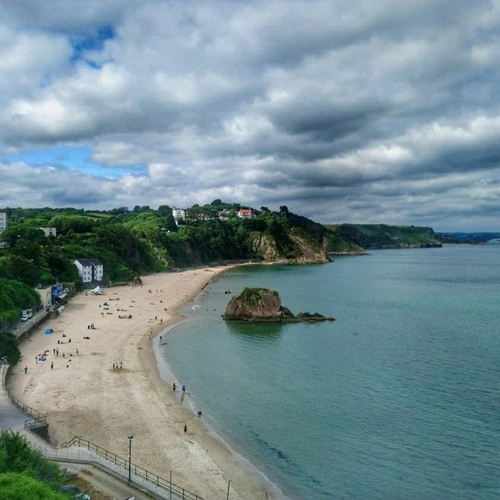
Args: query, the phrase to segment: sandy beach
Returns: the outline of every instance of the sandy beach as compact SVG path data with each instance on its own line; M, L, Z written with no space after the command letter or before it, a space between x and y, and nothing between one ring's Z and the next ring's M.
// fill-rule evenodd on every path
M175 311L228 267L223 266L145 276L142 286L127 286L107 288L104 295L87 295L84 291L73 298L59 317L47 321L21 345L23 360L14 368L8 385L14 396L47 416L50 434L60 443L79 436L123 457L128 455L128 435L133 434L133 463L165 478L172 472L173 482L207 499L226 498L229 479L231 483L231 498L255 499L278 496L243 461L215 438L200 418L188 407L189 387L183 402L181 396L182 380L178 380L175 393L170 384L160 378L153 346L159 346L160 332L181 319ZM44 334L47 327L55 330L50 335ZM44 352L47 356L43 362L37 358Z

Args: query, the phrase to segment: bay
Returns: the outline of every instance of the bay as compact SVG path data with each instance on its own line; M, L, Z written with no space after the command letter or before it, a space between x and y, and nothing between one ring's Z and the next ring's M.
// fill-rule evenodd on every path
M251 266L236 268L215 281L182 310L187 320L169 332L165 354L168 364L180 383L187 385L193 410L202 409L206 423L291 498L310 499L343 498L500 498L500 332L498 311L500 302L500 247L460 245L434 249L372 251L368 256L340 257L330 264L299 266ZM231 295L240 293L245 287L261 286L279 291L283 304L296 313L307 310L337 317L334 323L274 325L254 325L223 322L221 316Z

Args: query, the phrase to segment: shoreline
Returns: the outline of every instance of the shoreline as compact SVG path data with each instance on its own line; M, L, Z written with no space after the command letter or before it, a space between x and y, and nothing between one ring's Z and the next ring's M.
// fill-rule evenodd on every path
M253 464L251 460L242 453L237 451L231 443L227 441L217 428L209 423L204 419L200 420L196 414L196 409L193 405L193 400L189 391L188 398L185 402L178 398L178 402L182 407L191 412L200 422L205 428L209 436L214 439L224 447L232 454L243 469L260 483L267 493L266 498L287 499L277 484L274 483L263 471ZM160 339L160 334L164 339L176 328L182 325L188 318L182 316L180 320L168 326L157 335L153 340L153 350L160 378L171 388L174 381L179 388L178 380L169 363L162 349L162 343ZM222 277L226 270L217 275L193 296L190 301L195 299L203 293L210 293L206 291L211 282ZM186 305L187 301L179 308L181 309ZM193 398L196 399L196 393ZM272 495L268 494L272 491Z
M127 456L128 434L134 434L132 462L162 477L172 476L175 483L205 498L221 498L226 495L229 481L231 485L231 498L277 498L281 495L257 468L252 475L249 467L244 467L242 461L252 464L229 447L202 419L180 402L170 386L161 376L155 349L160 333L177 325L182 321L178 310L200 292L214 279L226 271L243 264L210 267L171 273L161 273L143 277L143 286L108 287L104 296L79 294L72 299L61 316L49 320L21 344L22 360L12 371L8 385L13 395L28 405L47 415L51 433L60 443L78 435L121 456ZM55 333L44 335L46 328L52 328ZM46 361L40 361L40 353L46 353Z

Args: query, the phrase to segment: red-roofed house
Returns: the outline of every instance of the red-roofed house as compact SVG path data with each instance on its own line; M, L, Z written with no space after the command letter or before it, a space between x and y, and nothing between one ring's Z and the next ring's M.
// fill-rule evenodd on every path
M243 208L239 210L237 215L241 218L253 218L254 216L252 209L247 209L249 208L243 209Z

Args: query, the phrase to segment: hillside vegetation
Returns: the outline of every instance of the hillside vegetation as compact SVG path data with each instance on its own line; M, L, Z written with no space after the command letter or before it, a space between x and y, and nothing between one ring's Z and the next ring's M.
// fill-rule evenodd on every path
M0 326L18 318L22 309L36 307L38 298L32 287L53 284L57 282L74 283L76 290L82 289L82 282L73 263L76 259L87 258L99 259L104 265L104 283L129 281L140 275L219 262L246 260L289 263L315 263L328 262L332 254L360 254L371 248L383 248L436 246L440 244L431 228L399 227L376 225L347 224L326 226L289 211L286 206L281 206L279 211L271 211L266 207L251 210L251 218L242 218L237 215L242 205L215 200L210 204L202 206L195 205L185 211L185 219L175 220L171 206L163 205L156 210L146 206L137 206L130 210L124 207L106 211L89 211L71 208L58 209L48 208L37 209L9 208L1 210L7 213L8 225L0 237L8 246L0 250ZM42 228L55 228L57 234L46 236Z
M348 240L365 249L413 248L439 247L442 246L441 240L434 232L432 228L426 227L404 226L390 226L383 224L343 224L339 225L331 225L326 227Z
M320 224L292 213L285 206L277 213L266 209L254 210L254 218L243 219L237 216L240 205L228 204L218 201L202 207L196 205L187 211L186 220L174 221L171 207L162 206L157 210L147 207L135 207L132 211L124 208L101 212L70 209L6 209L9 224L1 237L9 244L8 248L0 251L0 278L20 281L30 286L54 283L58 280L80 283L73 261L80 258L97 258L104 264L106 280L117 281L130 280L137 275L218 261L248 259L304 261L327 261L328 230ZM57 236L46 236L41 228L55 227Z

